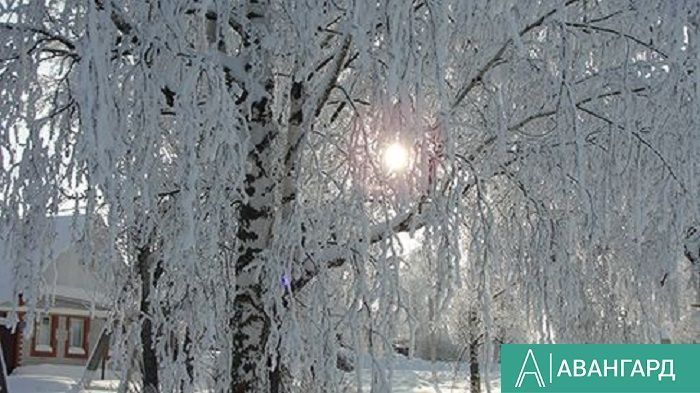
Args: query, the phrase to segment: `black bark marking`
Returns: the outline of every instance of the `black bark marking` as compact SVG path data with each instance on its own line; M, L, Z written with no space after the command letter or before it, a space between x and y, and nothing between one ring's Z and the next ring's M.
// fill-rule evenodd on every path
M271 132L267 132L262 141L255 145L255 150L260 153L270 147L272 143L276 138L278 134L276 131L269 131Z
M266 124L268 119L267 107L268 101L267 97L262 97L260 100L256 101L251 104L253 116L253 121L263 124Z
M161 90L165 97L167 106L171 107L174 106L175 99L177 94L168 87L166 86L161 89Z
M239 271L252 262L263 250L259 248L248 247L239 257L237 263L237 271Z
M242 204L240 211L240 217L241 221L243 221L248 224L253 221L263 218L267 218L269 215L269 210L266 208L257 209L253 207L248 204Z
M300 109L296 111L290 116L290 122L294 125L300 125L303 121L303 111Z
M240 230L237 236L239 240L246 241L253 241L258 239L259 237L255 232L244 230Z
M300 82L293 82L290 93L292 98L296 100L300 99L302 95L303 88L303 84Z

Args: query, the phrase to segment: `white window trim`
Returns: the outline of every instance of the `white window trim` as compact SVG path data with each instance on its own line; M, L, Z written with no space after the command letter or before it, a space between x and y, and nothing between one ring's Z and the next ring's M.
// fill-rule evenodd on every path
M34 350L37 352L46 352L48 353L53 352L53 347L50 345L41 344L37 344L36 346L35 344Z
M68 348L68 353L72 355L85 355L86 353L83 347L74 347L72 346Z

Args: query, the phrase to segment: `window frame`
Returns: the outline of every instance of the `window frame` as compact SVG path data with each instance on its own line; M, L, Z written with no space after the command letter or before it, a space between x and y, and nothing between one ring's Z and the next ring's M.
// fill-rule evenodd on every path
M49 315L41 317L42 323L44 318L49 318L49 339L51 351L45 351L37 349L37 341L38 325L36 320L34 323L34 330L32 334L31 346L30 351L30 356L35 357L56 357L57 351L57 341L56 337L58 325L58 315Z
M88 359L89 355L89 337L90 319L86 317L76 316L66 316L66 338L64 348L64 357L67 358ZM82 354L76 353L70 353L70 348L79 348L77 347L71 347L71 320L81 320L83 323L82 346L83 352Z

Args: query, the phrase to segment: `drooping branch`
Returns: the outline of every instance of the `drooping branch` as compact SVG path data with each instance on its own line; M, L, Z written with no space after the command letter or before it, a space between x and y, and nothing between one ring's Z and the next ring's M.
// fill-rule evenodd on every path
M358 254L356 250L349 250L345 247L330 242L322 252L316 255L306 254L301 264L304 268L302 273L292 281L292 287L296 292L306 285L324 269L330 269L343 266L350 258L349 254ZM375 244L394 236L399 233L406 232L419 229L425 226L426 222L422 214L429 201L428 197L423 197L413 210L399 215L381 223L376 224L369 230L368 234L369 244ZM365 239L359 238L357 243L364 243Z
M589 29L595 31L611 34L623 37L636 43L660 55L665 59L667 59L668 55L656 47L651 43L647 43L636 37L630 34L621 32L612 28L599 26L595 25L591 23L576 23L568 22L564 25L576 28L585 30Z
M73 52L76 48L74 43L71 40L64 36L59 34L50 32L47 30L42 28L38 28L34 26L30 26L19 24L3 22L4 23L0 23L0 30L13 30L30 33L37 34L42 36L46 39L50 41L59 42L69 50L69 52L65 52L73 56L77 56L77 54Z
M624 126L610 119L609 118L581 105L575 106L580 110L597 119L601 120L610 125L615 127L620 130L628 132L643 145L647 148L659 159L662 164L679 186L684 194L689 195L688 190L685 184L676 174L672 166L668 163L666 159L656 148L640 135L637 131L629 130Z
M471 78L469 82L458 91L451 105L451 110L453 113L469 93L482 82L486 74L493 69L503 61L503 56L508 48L513 43L513 39L511 38L504 43L503 43L499 50L476 72L475 76ZM534 29L543 25L545 21L562 9L558 8L550 11L520 30L519 35L521 37L528 33ZM569 0L565 3L565 7L567 7L579 1L580 0Z
M508 126L508 131L517 131L533 121L543 118L549 117L557 114L559 112L555 109L551 110L548 110L533 114L514 124ZM620 90L600 94L579 100L576 104L577 107L581 105L601 99L622 95L624 92ZM629 90L629 93L641 93L649 90L649 87L639 87Z

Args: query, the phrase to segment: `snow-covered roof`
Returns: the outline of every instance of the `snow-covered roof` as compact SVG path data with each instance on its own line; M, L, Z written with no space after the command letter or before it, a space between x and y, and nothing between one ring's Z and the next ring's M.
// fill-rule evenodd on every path
M52 262L45 268L44 277L47 282L50 292L57 296L88 301L95 298L97 289L94 280L80 264L73 236L74 232L74 223L80 226L84 221L84 216L65 215L52 217L53 230L56 234L51 244L50 255L52 255ZM14 279L13 268L13 262L6 255L3 248L3 241L0 241L0 303L13 300Z

